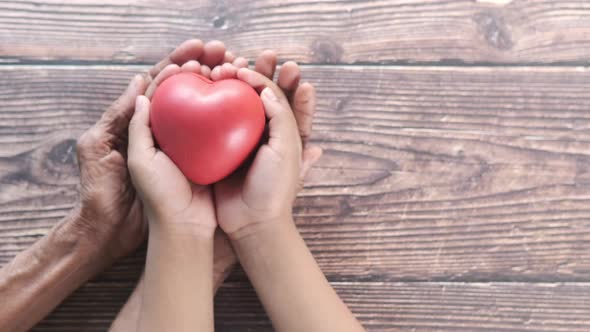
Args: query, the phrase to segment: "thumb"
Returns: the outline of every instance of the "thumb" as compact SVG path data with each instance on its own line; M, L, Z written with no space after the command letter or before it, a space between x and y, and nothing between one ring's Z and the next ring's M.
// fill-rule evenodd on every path
M150 101L144 96L139 96L136 101L135 112L130 122L129 129L128 158L129 168L132 169L138 168L155 153L154 141L152 135L149 124L150 109Z
M112 104L106 109L98 123L99 127L105 131L111 133L116 136L123 135L127 128L132 116L136 99L139 95L143 94L147 87L147 81L140 75L136 75L132 80L123 94Z

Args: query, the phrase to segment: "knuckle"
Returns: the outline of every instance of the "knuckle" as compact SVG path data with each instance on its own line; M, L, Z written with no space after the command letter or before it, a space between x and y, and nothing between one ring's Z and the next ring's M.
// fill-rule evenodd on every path
M83 153L93 145L93 139L91 133L92 128L82 134L78 139L76 143L76 149L78 153Z

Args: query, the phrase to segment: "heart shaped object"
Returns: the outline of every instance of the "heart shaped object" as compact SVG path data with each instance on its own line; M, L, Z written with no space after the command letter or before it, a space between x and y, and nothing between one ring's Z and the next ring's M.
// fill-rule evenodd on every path
M265 115L262 102L256 91L246 83L236 79L228 79L215 82L195 73L180 73L170 77L160 84L153 96L150 117L152 131L161 149L179 168L188 179L195 183L205 185L219 181L230 174L239 167L258 144L265 126Z

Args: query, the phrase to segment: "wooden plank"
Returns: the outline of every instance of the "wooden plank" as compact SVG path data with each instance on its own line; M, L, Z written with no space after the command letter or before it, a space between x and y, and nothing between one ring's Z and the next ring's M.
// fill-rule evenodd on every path
M445 331L508 331L513 332L528 331L573 332L590 330L590 283L561 284L549 283L538 284L520 283L388 283L368 282L364 283L332 283L337 291L364 325L368 331L424 332ZM89 283L69 299L55 312L33 331L105 331L130 291L132 284L118 283ZM216 331L272 331L269 321L254 292L247 283L230 283L223 286L217 296L215 309Z
M269 46L279 51L282 57L308 63L370 63L434 62L455 63L460 62L527 63L590 63L590 2L577 0L515 0L511 1L485 0L400 0L356 1L344 0L326 1L304 0L295 2L286 0L226 1L202 0L150 1L44 0L40 1L13 0L0 2L0 59L7 62L20 61L85 61L154 62L183 40L196 37L222 40L241 54L252 57Z
M326 149L325 156L309 176L308 186L297 201L295 212L299 228L329 278L335 281L362 280L455 280L590 281L590 266L590 71L580 68L356 67L308 67L303 68L303 76L318 86L319 104L314 140ZM0 69L0 253L0 263L4 263L47 231L74 204L77 175L73 147L76 136L97 119L104 107L115 98L138 67L65 67L7 66ZM126 280L129 272L124 268L105 277L110 280Z

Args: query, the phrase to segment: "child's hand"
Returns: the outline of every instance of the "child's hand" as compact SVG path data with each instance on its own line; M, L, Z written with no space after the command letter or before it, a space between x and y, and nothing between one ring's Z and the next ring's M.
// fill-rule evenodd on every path
M262 92L261 96L269 123L269 142L260 147L247 173L239 172L214 185L218 222L220 226L231 238L235 240L257 231L260 227L283 220L290 220L292 205L306 172L321 155L321 149L314 147L304 148L302 139L309 136L315 103L315 96L312 85L303 84L296 90L300 93L306 93L310 98L305 101L310 107L302 108L308 111L304 114L294 114L288 100L279 87L262 74L246 69L237 70L228 66L213 70L212 75L213 80L234 76ZM295 63L282 66L286 71L279 74L279 82L291 73L299 71ZM299 82L294 82L293 92ZM289 93L289 89L284 90Z
M133 183L139 194L145 209L151 227L157 227L162 225L186 228L211 238L217 225L215 218L215 212L210 187L195 185L189 181L172 161L161 151L156 149L149 124L150 100L145 96L139 96L136 101L136 109L129 127L128 165ZM169 65L156 77L145 94L151 97L158 84L168 77L182 70L187 71L198 71L200 66L196 61L189 61L181 68L176 65Z
M341 331L360 332L364 330L329 284L294 225L291 214L292 205L306 172L321 155L321 149L307 146L315 105L315 94L312 86L308 84L298 86L299 70L295 63L288 62L281 67L278 82L285 95L269 78L273 77L274 66L263 71L257 60L256 72L245 69L237 69L228 64L214 68L211 73L212 80L236 77L262 92L261 96L269 122L269 142L258 149L251 166L214 185L218 223L231 239L241 263L277 331Z

